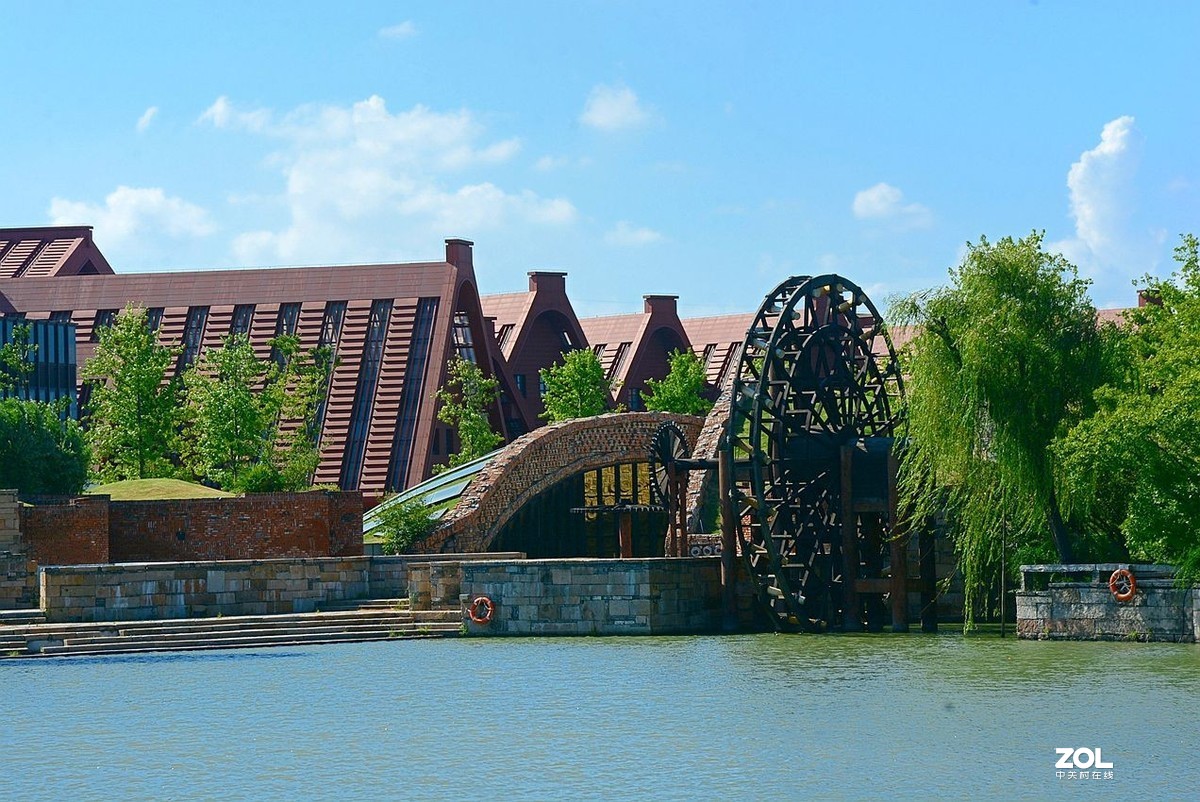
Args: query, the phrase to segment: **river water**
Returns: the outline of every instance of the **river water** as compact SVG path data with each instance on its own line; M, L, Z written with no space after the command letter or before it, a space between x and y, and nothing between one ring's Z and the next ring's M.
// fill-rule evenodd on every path
M1200 798L1200 645L1036 642L940 635L750 636L655 638L490 639L402 641L288 649L0 662L0 797L13 800L504 799L889 799ZM1057 777L1055 747L1099 749L1113 776Z

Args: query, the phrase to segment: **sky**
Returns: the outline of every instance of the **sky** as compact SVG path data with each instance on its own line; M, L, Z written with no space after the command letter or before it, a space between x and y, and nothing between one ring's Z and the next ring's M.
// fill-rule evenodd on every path
M771 288L790 275L841 274L862 286L881 307L890 296L942 285L971 242L1040 231L1090 279L1098 308L1135 304L1134 280L1146 273L1167 275L1180 234L1200 230L1200 61L1194 55L1200 3L1011 2L502 2L69 2L0 0L5 42L0 49L0 226L92 225L96 242L118 272L441 260L448 236L474 240L476 274L483 294L524 290L529 270L565 270L569 294L580 316L640 311L642 294L676 294L685 317L753 311Z

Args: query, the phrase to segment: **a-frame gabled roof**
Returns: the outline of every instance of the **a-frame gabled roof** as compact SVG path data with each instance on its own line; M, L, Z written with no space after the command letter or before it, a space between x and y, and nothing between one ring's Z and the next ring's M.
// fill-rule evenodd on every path
M88 226L69 227L40 227L0 230L0 279L82 275L113 274L112 268L92 240L92 228Z

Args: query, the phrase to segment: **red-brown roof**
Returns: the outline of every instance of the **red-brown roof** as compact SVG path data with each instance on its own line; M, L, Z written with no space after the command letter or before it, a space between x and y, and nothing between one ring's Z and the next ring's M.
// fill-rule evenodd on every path
M40 227L13 229L0 229L0 279L7 279L86 274L112 274L112 268L93 243L91 227L79 226L75 227Z

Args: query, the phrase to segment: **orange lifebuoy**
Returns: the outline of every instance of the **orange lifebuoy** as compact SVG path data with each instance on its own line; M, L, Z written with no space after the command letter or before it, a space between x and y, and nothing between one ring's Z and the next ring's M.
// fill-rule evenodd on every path
M485 625L491 621L495 610L495 603L487 596L481 595L474 599L468 609L468 614L471 620L476 624Z
M1136 594L1137 584L1135 577L1128 569L1120 568L1113 572L1109 580L1109 588L1115 599L1119 602L1126 602L1132 600Z

